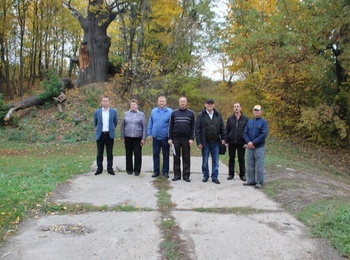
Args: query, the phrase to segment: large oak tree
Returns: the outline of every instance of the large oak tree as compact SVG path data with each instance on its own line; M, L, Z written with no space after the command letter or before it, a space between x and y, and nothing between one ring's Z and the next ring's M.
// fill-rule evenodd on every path
M115 18L126 10L126 3L117 1L117 0L107 3L103 0L89 0L87 10L87 15L83 16L80 12L71 5L71 1L66 2L65 6L71 10L73 16L77 18L84 32L84 34L82 42L87 44L86 45L89 57L89 63L87 67L79 70L76 82L77 86L85 85L90 83L99 82L105 82L108 78L108 69L109 61L108 59L109 49L111 45L111 40L107 33L107 28Z

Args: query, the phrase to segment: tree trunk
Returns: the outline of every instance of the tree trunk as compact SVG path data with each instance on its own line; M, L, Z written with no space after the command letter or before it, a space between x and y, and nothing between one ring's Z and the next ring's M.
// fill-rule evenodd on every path
M31 107L33 106L40 105L44 104L45 100L40 99L39 96L33 96L31 97L30 97L20 101L13 104L12 104L10 109L6 115L4 119L5 122L9 121L13 113L16 111Z
M113 1L110 5L106 5L104 0L89 0L87 16L83 17L76 9L71 6L70 1L64 4L72 11L72 15L78 19L81 26L84 31L84 37L82 42L86 45L89 61L88 66L83 66L79 64L80 67L75 85L80 86L97 82L105 82L108 78L108 68L109 62L108 57L111 40L107 34L107 29L110 24L116 17L120 13L124 12L126 7L124 3L118 3L118 1ZM124 6L122 9L119 9L120 4ZM117 9L117 11L113 10Z
M8 58L7 60L6 56L8 57L5 52L7 52L7 46L5 46L5 40L3 37L3 35L1 35L0 38L0 45L1 61L4 65L4 73L3 78L4 76L4 82L6 86L7 93L11 100L13 99L13 95L12 91L10 87L10 80L9 65Z

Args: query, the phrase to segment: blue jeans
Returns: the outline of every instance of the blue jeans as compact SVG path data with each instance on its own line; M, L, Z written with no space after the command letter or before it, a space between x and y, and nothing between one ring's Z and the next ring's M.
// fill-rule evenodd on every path
M158 140L153 138L153 164L154 174L159 174L160 172L160 153L162 149L163 160L162 173L165 175L169 173L169 148L168 139Z
M265 155L265 146L264 146L253 149L248 149L248 157L247 155L248 163L248 183L258 183L263 184L265 181L264 159Z
M212 174L211 176L213 180L218 179L218 177L219 171L218 173L219 165L219 147L220 143L218 141L215 141L211 142L207 142L205 147L202 148L202 169L203 177L205 178L209 178L209 169L208 165L209 155L210 153L212 160Z

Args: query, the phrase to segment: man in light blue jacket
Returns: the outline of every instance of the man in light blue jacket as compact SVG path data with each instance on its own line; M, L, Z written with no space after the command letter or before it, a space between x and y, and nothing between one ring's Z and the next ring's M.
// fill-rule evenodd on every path
M160 174L160 151L162 150L163 157L163 161L162 174L167 178L169 178L169 155L168 132L169 120L173 110L167 106L167 100L165 96L158 96L158 107L154 108L151 113L149 118L147 134L149 140L153 140L153 155L154 171L152 177L158 177Z
M107 159L107 170L109 174L114 175L113 166L113 149L115 134L115 129L117 125L118 119L118 114L116 109L110 108L110 102L109 97L105 96L102 99L102 108L95 110L94 115L95 137L97 144L97 169L95 175L101 174L103 170L102 161L103 163L103 157L104 147L106 147Z

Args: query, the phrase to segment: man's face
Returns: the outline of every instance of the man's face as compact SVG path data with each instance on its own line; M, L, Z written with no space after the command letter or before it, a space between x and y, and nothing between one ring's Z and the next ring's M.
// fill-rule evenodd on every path
M209 110L207 111L212 112L214 108L215 104L214 106L214 103L205 103L206 110Z
M180 109L186 109L187 107L187 99L185 98L180 98L179 101L179 105Z
M234 105L233 109L235 113L240 113L241 111L241 107L239 103L238 103L234 104Z
M167 103L166 98L161 97L159 98L158 99L158 105L162 110L165 106L166 108Z
M109 107L109 101L110 103L109 98L104 97L103 99L102 97L102 107L106 108Z
M254 109L253 108L253 113L255 118L259 118L261 116L262 112L262 110Z

